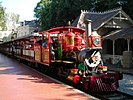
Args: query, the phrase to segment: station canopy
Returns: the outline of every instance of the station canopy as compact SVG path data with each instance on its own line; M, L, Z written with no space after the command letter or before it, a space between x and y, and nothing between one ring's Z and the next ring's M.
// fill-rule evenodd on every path
M111 34L104 36L103 35L103 39L107 39L114 40L123 38L124 39L132 39L133 37L133 26L132 26L128 28L124 28L114 32Z

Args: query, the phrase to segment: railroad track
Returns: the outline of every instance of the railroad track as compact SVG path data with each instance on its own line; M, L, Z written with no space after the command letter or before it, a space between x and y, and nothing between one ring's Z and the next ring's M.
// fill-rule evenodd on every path
M99 94L95 94L93 95L103 100L133 100L133 96L119 91L116 91L112 93L105 93Z
M123 74L132 75L133 75L133 72L124 71L120 70L122 71L118 70L117 71L115 70L111 70L111 69L108 71L117 72L122 72ZM129 70L131 69L126 69Z
M117 91L109 93L102 93L100 94L96 93L92 93L86 92L81 88L83 87L78 88L80 87L72 86L74 85L63 79L65 78L62 77L57 77L53 75L46 72L46 73L42 70L34 69L37 70L43 74L49 75L48 76L56 79L57 80L62 81L62 82L75 88L81 90L81 91L93 96L102 100L133 100L133 96L119 91Z
M75 88L80 90L88 94L93 96L102 100L133 100L133 95L132 95L118 91L113 92L109 93L100 93L102 94L92 93L84 91L82 87L78 88L80 87L73 86L73 84L67 83L69 82L63 79L65 78L59 79L59 77L57 78L58 77L53 77L60 81L62 81L66 84L74 87Z
M65 78L60 79L59 77L57 78L58 77L53 77L60 81L64 81L62 82L73 87L77 89L81 90L81 91L93 96L102 100L133 100L133 95L132 95L118 91L113 92L109 93L100 93L102 94L92 93L84 91L82 87L78 88L80 87L72 86L74 85L70 83L67 81L63 79ZM51 76L50 74L49 76ZM48 74L47 73L47 75L48 75Z

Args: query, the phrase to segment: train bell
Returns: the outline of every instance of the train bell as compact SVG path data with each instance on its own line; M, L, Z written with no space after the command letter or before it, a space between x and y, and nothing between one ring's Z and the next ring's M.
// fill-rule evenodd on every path
M74 46L74 36L75 36L73 32L69 32L65 35L66 45L66 49L69 50L73 50Z

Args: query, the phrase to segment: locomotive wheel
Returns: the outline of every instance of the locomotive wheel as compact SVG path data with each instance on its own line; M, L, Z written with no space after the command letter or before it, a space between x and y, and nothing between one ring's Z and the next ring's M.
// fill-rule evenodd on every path
M83 87L85 91L88 91L89 90L89 86L88 82L84 82L86 83L83 83Z
M62 72L62 69L60 67L55 70L58 72L56 72L58 76L60 76Z
M79 83L81 79L82 78L78 75L75 75L73 78L73 83L75 84L79 84Z

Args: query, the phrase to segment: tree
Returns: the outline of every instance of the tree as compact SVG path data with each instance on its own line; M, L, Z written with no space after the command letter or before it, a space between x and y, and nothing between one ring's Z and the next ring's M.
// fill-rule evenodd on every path
M91 0L75 0L77 1L71 0L41 0L37 5L34 10L35 14L35 16L38 20L43 29L49 29L49 28L58 26L67 25L70 20L71 22L75 20L77 16L79 16L81 12L82 9L87 9L89 10L90 8L88 4L89 4Z
M14 29L15 31L16 27L16 23L17 25L19 21L19 14L11 13L7 13L6 16L6 21L7 29L10 30Z
M81 11L81 10L98 11L104 11L113 9L118 7L126 5L125 4L125 0L41 0L37 5L34 10L35 14L35 16L38 20L43 30L45 30L53 27L62 26L68 25L69 20L71 23L80 15ZM123 4L121 6L118 1L121 1L119 2ZM131 0L127 0L131 2L133 1ZM128 11L132 11L131 9Z
M37 5L34 9L35 14L33 15L37 18L38 22L39 26L40 25L42 29L48 29L49 27L49 22L48 24L49 20L49 14L50 16L49 9L50 11L49 6L51 2L51 0L41 0L41 1L37 3Z
M0 3L0 30L6 30L6 21L5 12L5 8L2 7L1 2Z
M117 2L117 0L92 0L92 5L93 3L92 7L93 5L93 10L96 11L103 11L113 9L119 6Z
M126 0L125 5L124 3L125 7L124 5L124 11L128 13L127 14L133 19L133 0Z

